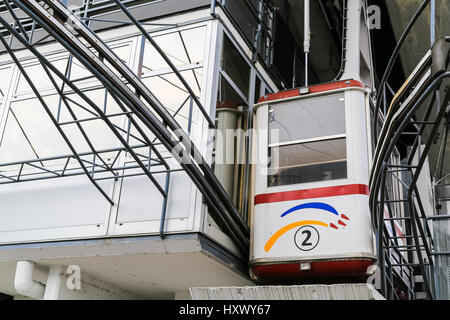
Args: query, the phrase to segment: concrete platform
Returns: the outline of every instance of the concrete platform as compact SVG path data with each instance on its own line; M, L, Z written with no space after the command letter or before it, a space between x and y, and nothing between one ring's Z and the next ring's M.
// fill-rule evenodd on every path
M190 288L190 293L193 300L386 300L372 285L366 284L336 284L334 285L308 285L286 286L261 286L239 287L194 288Z

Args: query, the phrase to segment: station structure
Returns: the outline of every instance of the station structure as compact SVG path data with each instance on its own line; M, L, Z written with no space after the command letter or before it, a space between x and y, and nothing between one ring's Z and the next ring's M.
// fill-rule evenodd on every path
M389 300L450 299L450 65L450 26L447 20L450 8L446 0L379 1L351 0L0 0L0 299L385 299Z

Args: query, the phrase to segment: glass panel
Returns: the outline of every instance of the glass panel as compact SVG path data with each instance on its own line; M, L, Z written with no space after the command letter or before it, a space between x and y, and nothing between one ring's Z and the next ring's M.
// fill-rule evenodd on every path
M188 119L189 117L190 95L178 78L174 73L171 73L142 79L144 83L172 115L176 114L174 118L178 121L182 118ZM200 97L201 73L196 70L187 70L180 73L197 96ZM195 123L199 110L194 101L192 112L192 118ZM184 128L187 129L187 122Z
M2 141L0 145L0 163L6 163L11 162L31 159L35 159L36 156L33 150L15 117L12 112L9 112L4 134ZM9 168L1 167L0 171L13 170L18 170L20 166L16 166L12 167L7 167Z
M147 143L143 137L135 126L131 126L129 143L137 153L145 155L149 155L150 147L142 147L138 148L136 147ZM160 144L155 136L148 127L143 124L141 120L134 116L133 118L144 134L150 141L156 144L156 148L159 152L163 154L167 152L164 146ZM127 156L131 157L129 153L127 151Z
M70 79L74 81L87 80L86 78L94 78L93 74L77 59L73 57L71 66ZM120 45L116 44L108 44L115 54L117 54L120 59L126 64L128 64L130 59L131 44L129 43ZM116 75L121 76L111 65L108 61L104 60L105 64L113 70ZM97 54L95 50L91 49L94 54Z
M222 56L221 65L222 68L246 97L248 97L249 93L250 73L251 69L249 65L242 56L228 37L224 35Z
M9 86L11 82L11 78L10 80L11 75L12 67L8 67L6 68L0 69L0 101L4 99L2 98L5 96Z
M10 108L3 138L0 147L0 162L11 162L43 158L57 155L68 154L70 151L57 131L55 127L37 99L30 99L12 103Z
M347 177L346 155L346 139L337 139L335 140L330 140L270 148L269 150L270 158L268 182L268 187L302 183L339 179L343 179Z
M213 153L213 169L217 177L241 213L245 212L244 203L244 189L242 184L245 174L246 155L248 152L248 146L246 143L245 133L247 121L247 104L230 83L220 73L218 93L216 119L216 135L214 140Z
M253 7L254 10L258 10L259 6L259 0L249 0L249 4Z
M254 102L255 104L258 103L258 102L261 97L261 81L258 76L256 76L255 81Z
M73 58L71 67L70 80L74 81L84 79L88 77L93 77L93 76L84 66L80 61L75 58Z
M271 105L269 109L269 131L278 130L279 134L279 141L272 141L269 143L279 143L321 137L336 135L345 133L345 107L343 94L336 94L334 95L325 96L303 100L299 100L280 104Z
M0 119L2 114L3 108L3 101L9 87L11 83L11 75L12 67L5 67L7 68L0 69Z
M81 122L80 124L90 141L95 150L102 150L117 147L117 138L111 130L103 120L98 119ZM108 98L105 102L105 89L99 89L85 92L86 96L94 102L107 115L121 113L122 111L111 97L108 94ZM89 145L83 136L81 131L75 123L62 126L63 130L75 148L78 153L91 152ZM76 95L67 96L77 103L68 102L70 107L78 120L92 119L99 116L86 102ZM62 116L60 122L65 121L73 121L74 119L67 108L63 103L62 108ZM115 116L108 119L115 125L121 127L121 122L124 116ZM102 158L112 157L112 155L102 154Z
M33 84L37 89L37 90L52 89L54 88L53 84L50 78L45 71L41 64L36 64L29 66L25 67L25 72L30 78ZM32 90L28 82L25 77L21 73L16 91L16 94L22 94L32 92ZM55 61L52 61L52 63L61 73L65 74L67 66L68 59L66 58ZM62 84L62 80L54 74L55 73L50 72L59 88Z
M238 0L227 0L225 4L225 9L227 10L239 27L244 34L248 41L253 42L256 32L258 24L257 18L248 5L246 1ZM254 2L254 8L257 9L258 5Z
M181 39L183 42L186 49L186 55L190 63L198 63L204 61L204 56L206 36L206 27L200 27L202 28L197 28L180 31Z
M114 46L111 45L113 52L126 64L128 64L130 59L129 54L130 56L130 47L131 47L129 43L126 43L128 44L117 46L118 45ZM120 77L120 73L114 68L113 68L109 62L105 60L105 64L112 69L115 74Z
M206 26L185 30L175 32L163 35L157 36L153 38L161 49L162 49L174 65L177 66L193 63L199 63L203 61L205 48L206 34ZM143 63L143 72L170 68L167 64L156 50L150 43L146 41Z
M38 99L29 99L11 103L3 140L0 146L0 162L12 162L60 156L71 154L70 149L46 112ZM66 123L74 120L72 111L77 120L91 119L98 116L94 110L76 94L67 95L69 105L71 110L62 102L59 109L60 99L59 95L51 95L44 98L53 116L58 119L62 129L78 153L90 152L92 151L81 131L75 123ZM96 151L117 147L117 138L111 130L103 120L93 120L80 122L81 126L93 147ZM84 92L90 99L108 115L116 114L122 112L109 95L105 103L105 89ZM102 158L106 161L112 160L117 152L101 153ZM123 116L110 117L111 122L118 126L122 125ZM65 162L65 158L57 161L37 163L44 166L61 164ZM18 169L13 167L8 169Z
M220 83L219 87L218 100L218 105L219 105L223 107L233 107L242 106L246 104L241 97L233 88L225 78L221 75L219 79Z

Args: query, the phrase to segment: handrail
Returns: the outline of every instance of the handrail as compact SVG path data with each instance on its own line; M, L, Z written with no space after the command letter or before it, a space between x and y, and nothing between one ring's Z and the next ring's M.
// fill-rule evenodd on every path
M386 187L383 179L386 175L386 171L381 169L388 164L389 157L402 133L418 109L430 94L446 79L450 79L450 72L444 72L438 76L415 103L399 118L391 119L397 123L395 125L396 130L391 130L391 135L387 136L383 141L388 144L383 153L377 156L382 158L373 162L377 166L371 169L382 174L376 174L370 182L371 190L370 196L371 210L373 215L374 227L378 226L379 234L378 240L379 250L382 251L383 225L383 213L378 211L376 202L378 193L381 193L381 209L384 201L383 191ZM408 189L408 200L409 208L412 213L411 218L413 225L412 230L420 267L423 275L426 273L422 257L422 250L419 245L420 244L419 235L422 241L428 259L432 264L432 251L429 246L424 231L420 222L420 218L413 202L413 193L418 197L416 184L424 162L432 143L432 140L445 113L446 107L450 99L450 93L447 93L441 104L438 114L430 134L430 138L426 144L422 154L415 169L412 180ZM424 275L424 281L429 295L432 299L434 297L428 278ZM379 220L378 225L375 215L379 213ZM420 205L420 200L418 199L421 212L423 216L423 209ZM379 262L384 265L383 261Z
M430 2L430 0L424 0L421 5L415 13L408 24L399 40L396 45L386 68L379 86L381 88L377 94L377 99L375 111L374 112L376 118L380 109L382 100L380 98L384 93L386 89L386 85L395 63L399 55L401 49L405 41L411 30L427 6ZM377 126L377 121L374 122L373 129L373 135L376 141L378 141Z

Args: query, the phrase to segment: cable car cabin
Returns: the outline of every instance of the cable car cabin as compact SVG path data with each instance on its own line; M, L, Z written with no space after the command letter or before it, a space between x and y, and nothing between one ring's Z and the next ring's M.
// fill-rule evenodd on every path
M296 279L345 277L363 279L368 277L367 269L376 261L369 207L369 141L368 92L361 82L350 80L286 91L264 96L255 107L255 123L253 157L253 192L254 198L252 224L250 272L255 279L270 283Z

